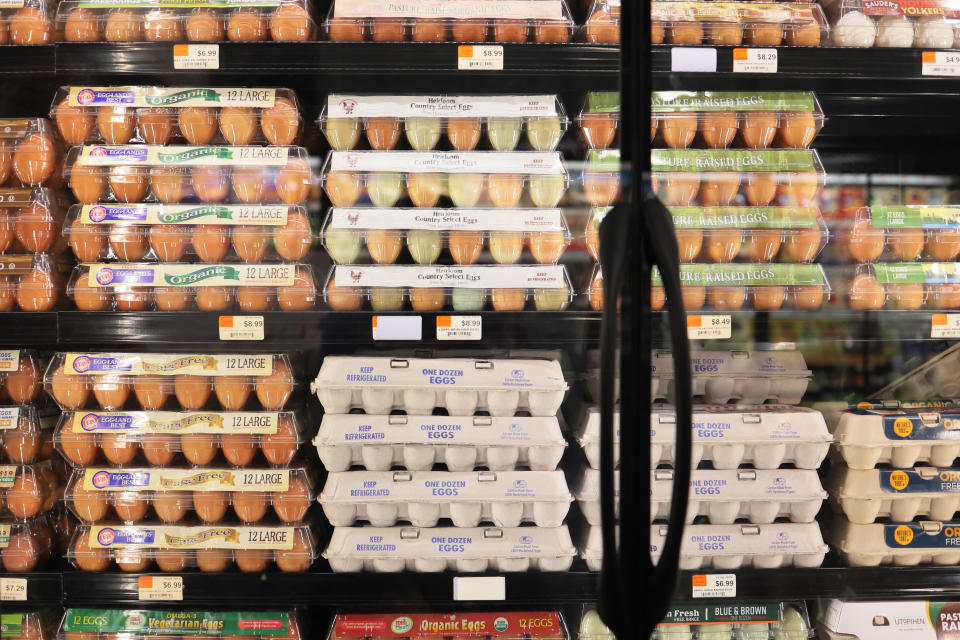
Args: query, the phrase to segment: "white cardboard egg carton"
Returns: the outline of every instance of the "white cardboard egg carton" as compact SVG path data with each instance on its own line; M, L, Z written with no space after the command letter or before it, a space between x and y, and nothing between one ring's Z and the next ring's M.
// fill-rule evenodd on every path
M707 524L687 525L684 530L680 554L680 570L702 569L732 570L743 568L771 569L791 566L804 568L821 566L828 549L823 541L818 523L737 524ZM600 527L594 526L589 529L581 554L591 571L599 571L602 559ZM667 529L666 525L655 524L651 526L650 552L654 562L658 562Z
M808 408L777 405L754 406L694 406L692 465L709 460L716 469L734 469L743 464L750 464L759 469L774 469L788 463L803 469L817 469L828 452L831 439L821 413ZM651 464L673 464L675 452L675 412L672 407L660 406L651 410ZM600 417L598 408L590 408L577 436L591 467L599 468L599 435ZM615 441L619 442L619 414L614 421ZM619 465L619 451L615 446L615 462Z
M960 532L960 521L918 521L903 523L881 523L861 524L853 523L841 516L836 516L827 531L828 543L852 566L878 566L882 565L911 566L922 564L951 565L960 564L960 548L957 543Z
M334 572L349 572L370 571L388 573L404 571L433 572L452 570L463 573L491 571L506 572L539 571L565 571L569 569L576 554L567 527L467 528L446 527L423 529L412 527L335 527L327 549L323 553Z
M452 415L467 416L483 410L494 416L512 416L519 410L535 416L554 416L559 409L567 388L559 362L555 360L444 358L406 358L359 356L327 356L310 390L316 393L326 413L347 413L352 409L362 409L369 414L387 414L394 410L403 410L409 414L430 415L435 408L444 408Z
M835 599L819 601L816 623L817 638L825 640L944 640L955 636L957 602L940 602L903 598L895 600L862 602Z
M318 433L313 442L327 471L346 471L352 466L360 466L371 471L386 471L396 466L415 471L431 470L435 464L445 464L450 471L469 471L481 466L496 471L511 471L523 466L539 472L556 469L567 445L556 417L433 416L348 414L324 414Z
M330 524L336 527L351 526L359 519L377 527L394 526L399 521L408 522L416 527L436 527L440 518L452 520L455 527L476 527L483 523L490 523L498 527L517 527L524 523L533 523L541 527L561 527L572 500L562 471L475 471L461 472L439 471L350 471L330 474L318 499Z
M834 431L835 449L851 469L871 469L881 463L900 468L908 468L920 463L927 463L936 467L949 467L960 455L960 410L941 411L913 410L888 411L871 409L852 409L843 413Z
M917 467L910 469L891 469L887 468L864 470L851 469L841 464L833 465L827 480L827 486L834 509L842 511L851 522L859 524L869 524L880 518L887 518L895 522L909 522L918 517L940 521L951 520L960 510L960 468Z
M692 470L686 520L690 524L697 516L704 516L713 524L731 524L738 520L746 520L755 524L768 524L779 518L789 518L791 522L813 522L827 495L821 485L817 472L813 470L794 469L761 470L755 469L732 469L728 470ZM585 468L574 493L581 510L590 525L600 525L600 511L599 470ZM670 469L651 470L651 519L668 519L674 471ZM616 494L619 499L619 472L615 472Z

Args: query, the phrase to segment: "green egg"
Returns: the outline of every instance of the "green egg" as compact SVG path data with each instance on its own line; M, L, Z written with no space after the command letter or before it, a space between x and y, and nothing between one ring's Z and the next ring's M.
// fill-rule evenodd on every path
M566 285L556 288L538 288L534 290L534 298L535 306L538 311L559 311L564 310L569 303L569 291Z
M410 230L407 234L407 246L410 253L414 260L419 264L433 264L437 259L442 251L443 241L442 235L439 231L429 230Z
M548 174L546 175L534 175L530 176L529 187L529 191L531 199L536 206L542 208L551 208L557 206L566 191L566 178L561 174Z
M439 118L419 117L408 117L405 122L406 136L409 143L413 149L423 151L431 150L435 148L441 136L441 121Z
M371 308L376 311L397 311L403 309L403 300L402 289L397 287L372 287L370 291L370 300Z
M555 116L531 118L527 124L527 138L532 148L539 151L549 151L555 149L559 142L563 132L559 118Z
M483 309L485 301L485 293L483 289L475 288L456 287L452 289L452 306L455 311L479 311Z
M373 173L368 176L367 181L367 190L371 200L375 206L385 208L394 206L403 195L402 174L396 173Z
M339 264L350 264L355 262L359 253L361 246L361 236L360 231L354 229L328 228L325 233L324 238L324 244L326 249L333 261Z
M456 207L463 208L475 207L483 193L484 176L482 174L462 173L456 173L448 175L448 189L450 197Z
M487 133L490 144L493 149L497 151L511 151L515 149L518 144L522 127L522 122L521 118L492 117L487 120Z
M361 132L360 120L345 118L329 118L326 122L324 128L325 135L331 147L336 150L349 150L355 147L359 139Z

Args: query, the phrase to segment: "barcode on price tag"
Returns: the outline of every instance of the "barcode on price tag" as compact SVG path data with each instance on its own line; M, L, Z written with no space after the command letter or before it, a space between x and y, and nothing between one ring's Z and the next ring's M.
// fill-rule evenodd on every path
M27 580L20 578L0 578L0 601L26 601L27 597Z
M482 316L438 316L436 320L436 340L482 340Z
M219 69L219 45L215 44L175 44L173 54L174 68L187 70L194 69Z
M219 339L223 341L232 340L260 341L264 340L264 320L263 316L219 316Z
M922 51L922 75L951 76L960 76L960 53L944 51Z
M960 338L960 314L933 314L931 321L931 338Z
M692 576L692 598L725 598L736 597L736 574L696 574Z
M504 60L504 54L503 47L499 45L460 45L458 48L458 70L503 70Z
M731 335L732 320L730 315L687 315L688 339L729 339Z
M178 576L142 576L138 578L138 600L175 600L179 601L183 600L183 578Z
M733 72L738 73L776 73L778 62L778 51L774 48L735 48L733 51Z

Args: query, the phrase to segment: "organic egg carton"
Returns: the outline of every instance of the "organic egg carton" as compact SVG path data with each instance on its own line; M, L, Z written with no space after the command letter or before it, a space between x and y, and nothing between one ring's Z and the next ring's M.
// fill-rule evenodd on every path
M789 518L791 522L813 522L826 496L816 471L799 469L758 470L752 468L731 470L692 470L689 499L686 521L691 524L697 516L704 516L713 524L731 524L738 520L746 520L755 524L768 524L779 518ZM574 487L574 495L589 525L601 524L599 482L600 472L594 469L584 469L578 486ZM651 470L651 519L668 519L674 471L669 469ZM619 471L616 476L617 496L619 500Z
M910 469L887 469L855 470L841 464L833 465L826 482L834 511L842 511L851 522L858 524L869 524L880 518L887 518L895 522L909 522L918 517L941 521L950 520L960 511L960 468L917 467Z
M367 414L387 414L394 410L404 410L409 414L430 415L435 408L445 408L451 415L468 416L477 411L486 411L495 417L512 416L518 411L525 411L535 416L555 416L568 388L557 360L442 358L399 358L364 356L327 356L316 378L311 384L311 391L316 393L326 413L342 414L361 407Z
M842 458L851 469L871 469L880 464L887 464L899 468L908 468L924 462L936 467L949 467L960 455L960 432L956 428L960 419L960 411L923 411L903 410L851 409L843 413L834 432L835 444L834 454Z
M511 471L523 466L535 471L549 471L557 468L566 446L557 417L502 417L480 416L465 417L347 414L325 414L313 443L325 468L332 472L346 471L352 466L359 466L371 471L386 471L396 466L413 471L431 470L435 464L445 464L449 471L469 471L483 466L494 471Z
M828 549L822 539L819 526L816 522L806 523L795 523L704 525L689 525L684 528L680 554L680 569L703 569L730 570L744 568L771 569L791 566L804 568L821 566ZM600 527L591 527L580 553L591 571L599 571L602 559ZM654 562L658 561L666 534L666 525L651 525L650 551Z
M808 408L776 405L746 406L694 406L692 463L695 467L701 462L711 462L715 469L735 469L745 463L760 469L775 469L784 464L791 464L802 469L817 469L826 456L832 439L819 412ZM673 408L662 406L651 410L651 465L673 464L675 452L675 413ZM600 417L598 408L592 407L588 411L585 421L577 436L591 467L597 469L600 463ZM619 443L619 414L614 416L615 442ZM619 450L615 447L615 464L619 464Z
M436 471L354 471L330 474L317 501L322 504L325 515L333 526L350 526L360 519L378 527L394 526L399 521L408 522L417 527L436 527L439 519L451 519L455 527L476 527L483 523L491 523L498 527L516 527L531 522L541 527L557 527L562 525L572 500L562 471L466 472Z
M463 528L445 527L426 529L411 527L335 527L327 549L323 553L334 572L373 571L383 573L393 573L402 571L433 572L452 570L463 573L477 573L489 570L498 572L549 571L565 571L569 569L576 553L566 525L554 528L534 527L500 528Z
M960 564L960 547L955 546L960 532L960 521L920 521L904 523L882 523L860 524L853 523L841 516L837 516L827 530L828 543L852 566L877 566L881 565L912 566L921 564L954 565Z

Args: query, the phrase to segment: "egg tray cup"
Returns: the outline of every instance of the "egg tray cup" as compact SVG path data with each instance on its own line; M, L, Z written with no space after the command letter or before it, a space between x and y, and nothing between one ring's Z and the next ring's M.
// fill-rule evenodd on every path
M51 460L44 460L35 464L3 466L0 469L0 515L20 519L27 519L51 510L62 497L63 491L63 482L58 476Z
M26 405L22 406L0 406L0 465L12 464L16 465L31 464L50 457L53 452L53 428L56 423L56 408L46 403L38 403L37 406ZM27 382L34 389L33 393L38 393L40 386L40 381L35 378Z
M230 456L223 457L230 466L247 467L259 458L258 449L267 465L273 468L290 465L299 449L306 440L301 419L294 412L218 412L200 410L173 412L63 411L54 438L54 443L65 459L74 467L138 465L141 458L148 466L163 467L183 463L208 467L217 460L219 452L230 450ZM234 424L255 426L238 427Z
M891 207L864 207L858 210L852 225L841 233L842 244L851 258L860 263L879 261L893 261L897 262L924 261L948 262L956 259L960 253L960 209L953 207L895 206Z
M303 125L300 107L294 92L288 89L255 89L177 88L133 86L99 87L61 86L55 95L49 114L67 143L72 145L93 144L125 145L135 143L158 145L179 144L202 145L237 145L264 144L282 146L296 144L301 136Z
M857 47L926 48L937 49L954 48L960 45L960 37L955 33L958 21L955 7L950 2L936 3L934 7L942 9L941 15L932 14L929 18L904 15L898 2L890 6L875 8L864 8L859 0L844 0L835 5L837 15L832 26L833 32L832 45L843 47Z
M567 527L473 528L443 527L421 529L414 527L335 527L328 546L322 554L334 573L369 571L380 573L455 571L459 573L550 571L568 571L576 554ZM375 535L378 544L369 544Z
M25 405L33 403L39 399L42 386L43 371L46 363L37 352L31 349L10 350L0 351L0 393L7 404Z
M820 112L802 111L736 110L732 109L721 111L654 111L651 116L651 143L657 148L685 149L689 147L710 149L735 148L760 149L772 148L789 149L804 149L809 147L823 126L823 116Z
M883 469L852 469L842 464L834 464L826 481L834 513L842 513L854 524L870 524L881 518L896 522L911 522L918 518L928 520L945 521L952 520L960 510L960 495L953 490L952 486L960 475L960 469L954 468L917 467L897 470Z
M67 157L65 175L77 200L85 205L103 202L160 202L168 204L197 201L211 204L228 203L259 205L267 203L300 204L306 200L311 187L311 172L305 148L296 147L205 146L100 145L71 147Z
M620 0L592 0L588 13L588 17L580 29L578 37L583 42L605 44L620 43Z
M227 571L234 565L242 572L257 573L267 571L275 566L282 572L303 572L308 570L317 556L313 536L309 525L289 526L180 525L149 524L133 525L78 525L67 555L73 565L82 571L104 571L115 566L124 572L147 573L154 567L161 572L178 572L193 568L216 573ZM269 538L276 540L285 537L291 539L293 543L267 542L272 548L265 547L263 542L250 544L248 539ZM291 548L281 549L280 544L292 544Z
M15 518L6 514L0 517L0 528L8 528L9 541L0 543L0 577L4 572L13 573L26 573L41 569L50 557L54 549L54 531L45 513L27 519Z
M819 5L807 3L707 2L684 3L666 2L653 2L651 10L651 44L700 45L798 46L817 47L828 42L830 28Z
M190 9L175 7L160 7L155 0L125 3L123 7L85 8L83 0L64 0L58 5L56 19L57 41L76 42L100 42L182 41L197 42L226 41L274 41L297 42L317 40L317 26L311 11L311 4L305 0L278 0L273 7L244 7L226 3L222 6Z
M857 310L884 309L960 309L960 262L915 263L890 263L859 265L854 276L846 283L845 298L850 308Z
M919 464L938 468L951 467L960 456L960 444L951 425L960 417L955 410L941 411L932 408L926 411L920 410L886 411L857 409L845 411L833 431L836 443L832 453L835 458L843 460L849 468L857 470L870 470L879 464L901 469L909 469Z
M45 186L55 190L63 185L63 168L64 144L50 120L40 118L0 119L0 184L4 184L15 177L23 186ZM36 11L26 6L23 10ZM4 28L0 26L0 34Z
M0 12L0 44L29 45L37 45L50 44L54 43L54 29L53 18L55 3L50 0L26 0L20 3L13 3Z
M64 262L62 256L51 256L47 254L31 254L19 255L7 254L2 257L6 267L0 277L0 312L11 312L15 311L38 312L52 311L65 305L64 293L69 266Z
M845 563L854 567L873 566L960 565L960 550L953 547L954 533L960 525L960 521L934 521L926 520L904 523L885 523L855 524L840 516L835 516L825 530L827 541Z
M60 236L66 213L71 201L52 189L41 187L32 188L0 188L0 253L26 254L31 253L45 253L53 255L64 253L67 244Z

